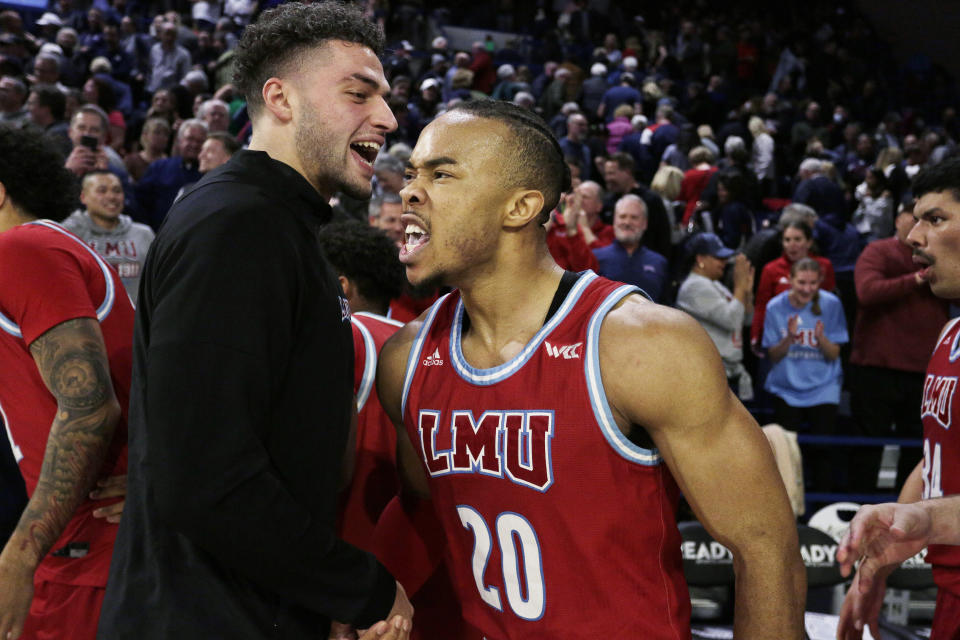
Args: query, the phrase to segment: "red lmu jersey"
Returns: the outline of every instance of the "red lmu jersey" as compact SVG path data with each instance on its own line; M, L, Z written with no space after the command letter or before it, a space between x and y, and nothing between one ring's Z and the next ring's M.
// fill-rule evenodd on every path
M58 405L44 383L28 346L52 327L77 318L97 318L104 338L115 394L123 412L99 476L125 475L127 463L127 421L132 355L133 307L115 270L78 238L51 221L40 221L24 224L0 234L0 411L11 447L25 481L28 494L32 495L37 485L48 437ZM109 502L84 500L36 573L36 579L78 585L105 587L117 526L92 517L91 511Z
M399 479L396 466L396 433L393 424L382 408L374 386L379 352L388 338L401 327L402 323L371 313L358 312L351 315L354 343L355 365L354 391L357 399L358 416L356 454L352 481L341 502L338 521L339 533L344 540L366 550L371 550L371 540L377 520L389 501L398 493Z
M491 369L474 369L460 351L465 309L456 291L444 297L431 308L411 348L404 381L403 410L405 428L427 471L432 499L448 541L448 563L465 618L490 640L622 637L653 639L689 638L690 601L683 575L675 511L679 490L658 452L632 444L616 426L601 381L598 346L601 323L612 307L638 289L583 272L553 316L514 359Z
M926 373L921 410L924 433L923 456L923 498L927 499L960 493L960 396L957 392L960 365L960 322L955 320L948 324L932 354ZM933 564L934 577L938 586L960 596L960 546L932 545L928 549L927 561ZM954 417L958 418L957 424L952 421Z

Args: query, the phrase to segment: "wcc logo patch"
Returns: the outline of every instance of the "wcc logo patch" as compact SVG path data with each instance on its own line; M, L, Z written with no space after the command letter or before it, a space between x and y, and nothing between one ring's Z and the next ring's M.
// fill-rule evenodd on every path
M548 354L553 358L572 359L579 359L581 356L583 341L568 345L553 345L548 341L543 341Z
M958 378L954 376L936 376L928 373L925 380L923 394L921 418L932 417L945 429L949 429L951 425L953 397L957 387Z

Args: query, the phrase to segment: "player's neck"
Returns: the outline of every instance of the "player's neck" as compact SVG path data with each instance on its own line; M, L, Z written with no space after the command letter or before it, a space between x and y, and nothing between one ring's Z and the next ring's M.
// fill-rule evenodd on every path
M0 205L0 233L7 231L14 227L24 223L32 221L36 218L22 214L17 207L13 205L12 201L7 196Z
M564 271L546 254L525 268L519 270L500 268L491 276L480 279L460 291L470 323L462 342L465 357L475 367L486 368L507 362L523 348L542 326Z

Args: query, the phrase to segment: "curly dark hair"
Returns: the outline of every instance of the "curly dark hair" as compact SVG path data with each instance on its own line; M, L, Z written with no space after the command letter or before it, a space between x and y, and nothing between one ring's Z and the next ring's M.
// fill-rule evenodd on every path
M357 7L334 1L317 3L290 2L263 12L257 22L247 27L236 49L233 80L236 87L246 98L250 115L257 115L264 106L261 91L266 80L282 73L308 49L319 47L329 40L338 40L361 44L371 49L378 57L382 55L385 39L381 27L365 18Z
M391 300L401 294L405 283L404 268L399 260L397 247L381 230L357 221L342 221L326 225L320 235L320 245L334 269L347 278L357 287L359 294L378 307L377 311L386 312Z
M571 174L558 141L546 123L535 114L510 102L487 99L482 99L459 103L448 111L460 111L479 117L498 121L506 125L514 135L514 146L503 155L510 161L504 163L503 175L507 177L506 188L526 188L538 190L544 195L544 205L537 220L541 224L546 223L552 210L556 207L562 194L571 189Z
M46 218L59 222L68 216L78 205L79 184L77 179L64 165L64 158L57 148L40 132L30 129L15 129L6 125L0 125L0 180L12 202L23 215L34 218Z

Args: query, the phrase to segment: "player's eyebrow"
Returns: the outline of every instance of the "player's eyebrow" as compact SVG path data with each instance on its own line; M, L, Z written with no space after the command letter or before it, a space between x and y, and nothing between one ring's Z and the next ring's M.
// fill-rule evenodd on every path
M458 164L457 161L452 158L445 156L441 156L426 160L421 165L422 167L427 169L436 167L442 165L454 165ZM407 169L416 169L415 165L411 162L408 161L407 165Z
M389 93L389 88L381 84L376 80L370 76L359 72L354 72L348 76L344 77L341 82L348 82L354 80L361 82L369 86L373 90L381 94Z
M943 215L947 212L939 207L933 207L922 212L919 216L915 214L914 217L917 218L928 218L935 215Z

